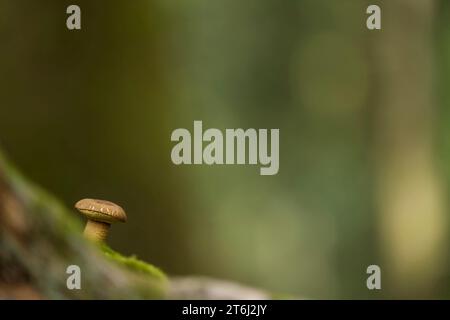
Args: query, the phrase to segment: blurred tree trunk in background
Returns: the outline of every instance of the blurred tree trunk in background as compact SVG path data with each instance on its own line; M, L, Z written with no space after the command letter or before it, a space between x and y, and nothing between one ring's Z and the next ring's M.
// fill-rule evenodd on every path
M435 102L433 96L433 44L432 32L435 2L418 0L398 0L383 3L383 26L375 41L380 93L374 131L376 135L377 193L383 261L382 270L386 271L383 283L390 294L403 297L428 297L436 287L441 271L444 255L443 246L446 224L442 191L442 186L433 157L433 122L435 115Z

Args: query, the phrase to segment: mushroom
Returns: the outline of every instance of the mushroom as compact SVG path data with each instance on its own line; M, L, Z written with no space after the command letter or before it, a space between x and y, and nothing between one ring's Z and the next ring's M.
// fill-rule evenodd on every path
M97 242L103 242L106 238L111 224L117 222L126 222L127 218L126 214L122 207L109 201L94 199L82 199L75 204L75 208L88 219L84 232L85 237L86 237Z

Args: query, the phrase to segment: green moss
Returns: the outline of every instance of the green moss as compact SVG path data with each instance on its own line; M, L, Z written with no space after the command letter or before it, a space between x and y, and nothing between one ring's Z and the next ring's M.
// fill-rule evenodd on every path
M101 248L105 255L112 260L125 267L132 270L149 276L154 279L161 280L166 280L167 278L165 274L158 268L148 263L142 261L133 256L126 257L107 246L108 245L102 244Z

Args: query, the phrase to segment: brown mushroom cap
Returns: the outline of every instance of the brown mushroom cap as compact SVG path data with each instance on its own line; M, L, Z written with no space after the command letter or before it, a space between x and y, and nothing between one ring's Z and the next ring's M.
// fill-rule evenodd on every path
M104 200L92 199L82 199L75 204L75 208L81 212L85 216L89 219L97 221L109 223L120 222L126 222L127 218L126 214L122 207L116 204L109 201Z

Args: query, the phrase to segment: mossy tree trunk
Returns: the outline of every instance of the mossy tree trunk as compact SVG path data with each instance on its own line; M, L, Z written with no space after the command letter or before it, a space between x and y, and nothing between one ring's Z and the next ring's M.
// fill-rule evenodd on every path
M166 281L162 278L155 278L123 267L105 255L94 245L82 238L82 229L72 213L68 211L49 195L27 181L10 166L0 154L0 298L39 298L62 299L71 298L80 299L163 298L166 294ZM81 269L81 290L69 290L66 285L67 277L66 270L69 265L78 265Z

